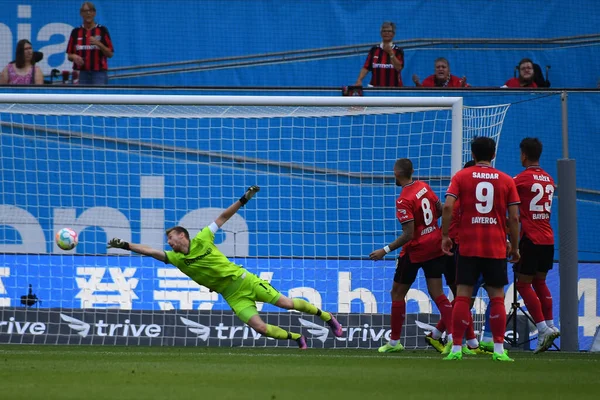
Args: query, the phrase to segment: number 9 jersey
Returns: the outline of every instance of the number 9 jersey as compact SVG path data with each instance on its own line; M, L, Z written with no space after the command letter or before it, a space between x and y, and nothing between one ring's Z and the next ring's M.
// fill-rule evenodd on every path
M552 228L550 224L550 218L553 196L555 189L554 181L550 175L537 165L529 167L515 177L514 179L521 202L519 209L521 226L521 237L525 236L536 245L554 245L554 236Z
M396 202L396 216L400 223L403 224L414 221L414 230L413 239L404 245L400 256L408 253L411 263L420 263L428 261L443 255L441 248L441 231L438 225L438 214L436 205L440 200L430 186L420 180L416 180L402 187L402 191Z
M508 206L520 204L520 200L514 181L510 176L488 165L478 164L472 167L457 172L452 179L445 196L452 196L459 200L460 213L459 250L461 256L500 259L506 259L506 221Z

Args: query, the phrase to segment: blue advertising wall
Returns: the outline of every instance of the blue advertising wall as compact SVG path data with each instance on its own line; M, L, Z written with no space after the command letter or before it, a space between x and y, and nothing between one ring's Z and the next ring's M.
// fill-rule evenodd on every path
M183 298L177 294L198 292L199 288L164 284L169 280L176 282L182 279L165 274L163 270L175 268L152 259L136 256L70 256L48 255L0 255L0 288L5 287L4 293L0 289L0 304L13 307L20 306L20 298L27 293L27 286L31 284L37 297L42 301L41 308L115 308L117 299L131 299L131 303L123 308L135 310L154 310L165 309L161 304L167 298L174 309L201 309L230 310L221 297L205 291L200 300L183 304L174 299ZM319 294L322 308L335 312L340 309L340 299L347 295L352 299L350 313L390 313L389 292L395 267L393 260L375 262L368 260L322 260L231 258L238 264L257 274L273 272L270 283L287 296L294 288L312 289ZM600 320L600 298L598 294L598 264L581 263L579 267L579 344L581 349L589 349L593 335ZM437 309L426 293L425 280L421 272L412 288L421 290L421 296L411 293L407 305L407 313L437 313ZM560 320L559 312L560 296L557 264L548 276L548 286L553 296L555 322ZM88 290L86 283L95 279L104 285L103 289ZM512 274L510 274L506 305L508 310L512 299ZM279 311L276 307L265 304L262 311ZM351 276L349 288L340 282L347 276ZM107 298L113 299L110 304L105 303ZM429 300L416 302L415 298Z

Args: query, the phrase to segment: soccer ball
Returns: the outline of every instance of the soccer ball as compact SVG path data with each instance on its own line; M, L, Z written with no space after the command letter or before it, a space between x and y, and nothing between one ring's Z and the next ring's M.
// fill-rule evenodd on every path
M57 232L55 237L56 243L61 249L66 250L70 250L76 247L78 241L78 237L77 233L73 230L69 228L63 228Z

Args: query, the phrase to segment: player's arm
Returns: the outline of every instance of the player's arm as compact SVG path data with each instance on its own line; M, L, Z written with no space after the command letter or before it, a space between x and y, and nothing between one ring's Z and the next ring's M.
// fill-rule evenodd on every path
M509 260L514 263L518 261L520 257L518 244L519 238L519 216L518 212L519 208L518 204L512 204L508 206L508 221L507 221L510 239L510 243Z
M403 230L401 235L388 245L387 245L382 248L374 251L369 255L370 259L375 260L379 260L383 258L386 254L399 248L403 246L411 240L412 240L414 233L414 220L412 220L402 224L402 228Z
M435 205L438 218L442 216L443 212L443 206L439 198Z
M156 249L146 245L131 243L125 241L119 238L114 238L109 241L107 248L117 248L130 251L147 256L152 257L160 261L165 262L167 261L166 256L164 251Z
M444 253L448 255L452 255L451 248L452 250L452 241L449 237L449 228L451 223L453 210L456 200L454 196L447 195L442 211L442 249Z
M261 189L258 186L254 185L247 189L247 190L242 197L231 205L218 216L214 223L219 228L224 224L242 207Z

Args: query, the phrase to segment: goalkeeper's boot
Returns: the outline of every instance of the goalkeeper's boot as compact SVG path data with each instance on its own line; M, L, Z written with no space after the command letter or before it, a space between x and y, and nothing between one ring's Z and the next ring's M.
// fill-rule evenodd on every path
M448 341L445 346L442 352L440 353L443 355L449 355L451 352L453 344L453 341Z
M499 361L510 362L514 362L514 359L513 359L508 356L508 352L505 350L502 354L494 352L492 357L493 361Z
M474 350L470 349L467 345L463 345L461 351L463 355L475 355L477 354Z
M329 313L331 317L331 318L327 323L329 326L332 332L335 337L341 337L343 334L342 326L341 325L333 315L333 314Z
M489 351L483 348L480 343L478 347L472 348L467 346L468 350L474 353L475 354L480 355L482 354L489 355L493 354L493 344L492 347L492 351Z
M552 346L553 342L558 336L556 332L550 328L547 328L544 332L539 332L538 337L538 341L535 351L534 349L534 354L538 354L547 350Z
M556 336L557 338L560 337L560 333L559 329L555 326L549 326L550 329L554 331L554 333L558 336Z
M449 360L447 361L454 360L462 360L462 355L463 355L462 351L458 351L460 352L450 352L447 356L442 359L445 360Z
M307 345L306 338L302 335L296 340L299 348L301 350L306 350L308 346Z
M479 344L479 348L484 351L487 353L485 354L492 354L494 351L494 345L493 341L480 341Z
M434 339L431 334L432 333L430 333L425 336L425 340L427 344L431 346L440 353L442 353L444 349L444 344L441 337L437 339Z
M380 347L379 346L378 352L383 353L400 352L404 350L404 348L402 344L398 341L398 342L395 346L391 346L389 342L384 345Z

